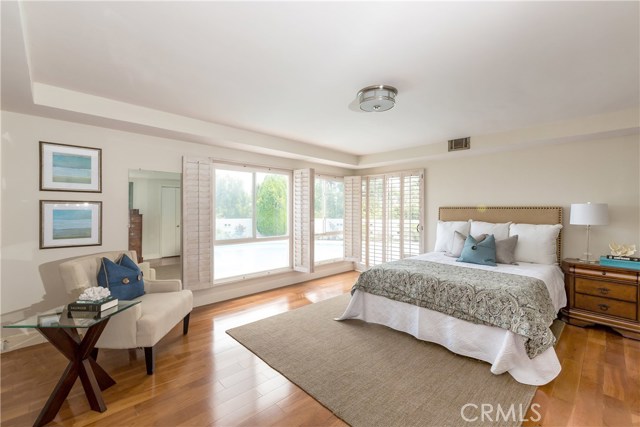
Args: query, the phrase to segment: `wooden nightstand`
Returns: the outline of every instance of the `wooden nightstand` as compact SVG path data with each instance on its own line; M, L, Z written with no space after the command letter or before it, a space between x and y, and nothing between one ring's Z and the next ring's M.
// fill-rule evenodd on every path
M562 263L562 269L565 275L565 286L568 302L567 307L561 310L563 316L571 325L584 326L599 324L609 326L627 338L640 340L640 322L638 301L640 300L640 271L636 270L585 263L575 259L565 259Z

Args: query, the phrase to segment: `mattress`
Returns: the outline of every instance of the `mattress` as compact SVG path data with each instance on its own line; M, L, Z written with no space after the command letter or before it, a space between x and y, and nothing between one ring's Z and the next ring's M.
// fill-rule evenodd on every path
M561 367L554 349L550 348L533 359L528 357L524 347L524 338L510 331L491 326L476 324L462 320L428 309L370 294L357 290L353 295L346 310L338 320L357 319L384 325L397 330L408 333L419 339L440 344L455 353L485 361L491 365L490 371L495 374L509 373L517 382L533 385L546 384L559 374ZM563 274L557 265L548 265L524 263L517 265L500 264L496 267L455 262L455 258L448 257L441 253L428 253L412 258L444 263L453 263L471 268L498 271L538 278L544 282L549 292L555 312L566 305Z

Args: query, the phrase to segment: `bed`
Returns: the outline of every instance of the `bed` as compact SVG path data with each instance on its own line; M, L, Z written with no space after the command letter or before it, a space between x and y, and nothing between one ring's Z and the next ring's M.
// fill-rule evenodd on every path
M490 371L495 374L509 373L517 382L533 385L546 384L559 374L561 367L553 346L553 339L549 327L560 309L566 305L563 275L557 264L560 260L562 211L561 207L445 207L439 209L439 233L441 222L450 223L472 220L478 223L510 223L524 225L531 224L535 227L555 226L558 231L544 262L523 262L518 260L517 265L501 264L490 266L456 262L456 257L447 256L442 252L431 252L393 264L396 269L407 268L406 273L396 271L396 276L389 276L385 279L377 279L375 270L367 279L374 284L372 289L355 286L349 305L339 320L358 319L387 326L410 334L419 339L440 344L455 353L485 361L491 365ZM463 273L468 276L491 278L498 275L524 281L519 286L527 291L523 294L528 298L529 287L533 282L539 287L538 292L546 294L546 300L536 303L543 307L535 310L546 312L538 321L544 326L524 336L511 330L495 326L489 322L474 323L454 315L432 309L428 301L420 306L387 297L387 293L375 291L375 279L388 282L388 277L412 277L411 267L429 265L452 274ZM394 288L395 284L384 283L379 289ZM528 242L521 239L518 243L526 251ZM528 259L523 251L519 256L523 259ZM533 253L533 260L538 261L538 254ZM391 268L382 267L378 271L383 271ZM547 344L533 346L542 342Z

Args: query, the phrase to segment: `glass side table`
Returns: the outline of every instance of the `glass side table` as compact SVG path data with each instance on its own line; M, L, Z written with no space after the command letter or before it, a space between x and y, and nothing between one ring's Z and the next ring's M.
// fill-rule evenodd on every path
M19 328L36 329L59 351L68 359L69 363L35 422L34 426L43 426L54 419L76 380L79 376L92 411L104 412L106 408L101 392L115 384L113 378L96 362L94 350L96 344L110 318L135 305L141 301L119 301L118 306L93 316L87 313L75 314L68 313L67 306L62 306L9 325L2 328ZM84 336L80 336L78 329L86 329Z

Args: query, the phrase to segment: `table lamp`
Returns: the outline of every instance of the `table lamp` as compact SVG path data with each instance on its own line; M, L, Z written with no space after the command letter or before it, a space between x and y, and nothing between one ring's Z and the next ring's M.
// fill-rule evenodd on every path
M580 258L580 260L589 263L593 263L596 261L588 259L591 255L589 251L590 241L590 229L592 225L607 225L609 221L608 214L608 205L605 203L592 203L590 202L586 203L571 204L570 217L570 225L587 225L587 249L585 254L586 258L584 259Z

